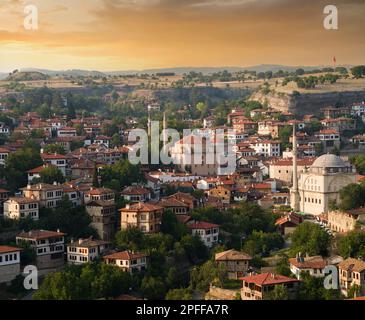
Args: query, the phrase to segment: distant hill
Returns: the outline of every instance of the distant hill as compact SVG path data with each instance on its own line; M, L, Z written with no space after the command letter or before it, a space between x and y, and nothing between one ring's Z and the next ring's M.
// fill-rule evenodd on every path
M79 69L63 70L57 71L45 69L27 68L29 69L24 69L20 71L33 72L40 72L42 73L53 77L58 76L71 76L75 77L80 76L86 77L87 76L105 76L106 74L102 72L91 70L83 70Z
M192 71L201 72L205 74L209 74L226 70L229 72L250 71L262 72L271 71L276 72L280 70L287 71L291 72L301 68L307 71L318 69L321 69L329 66L290 66L270 64L264 64L260 65L245 67L237 67L233 66L221 67L187 67L169 68L155 69L133 70L105 72L105 74L110 75L140 74L145 73L149 74L164 73L170 73L181 74L188 73ZM344 67L349 67L348 65Z
M30 81L45 80L49 79L49 75L39 72L35 71L29 72L20 71L22 72L14 72L9 75L4 79L7 81Z
M39 73L53 77L58 76L71 76L75 77L80 76L89 76L93 77L96 76L103 77L109 75L113 76L118 75L145 74L168 73L174 73L179 75L193 71L208 74L226 70L230 72L247 71L265 72L270 71L276 72L280 70L292 72L291 71L301 68L307 71L318 69L321 69L329 66L289 66L273 64L263 64L259 65L244 67L231 66L221 67L186 67L164 68L137 70L126 70L102 72L95 70L84 70L80 69L62 70L53 70L33 68L22 69L20 72L33 73ZM0 74L0 79L8 74ZM342 65L350 69L351 65Z
M0 80L2 80L6 79L6 78L9 74L8 73L4 73L0 72Z

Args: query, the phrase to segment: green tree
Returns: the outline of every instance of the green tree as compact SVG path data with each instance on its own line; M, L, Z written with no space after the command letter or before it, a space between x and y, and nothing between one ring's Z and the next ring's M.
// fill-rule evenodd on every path
M253 256L258 254L263 255L268 255L272 249L279 249L283 247L284 241L280 234L276 233L277 232L271 233L266 233L262 231L254 231L246 240L243 247L244 251L248 253Z
M214 261L209 260L202 265L193 267L190 272L190 288L195 289L200 292L207 292L211 283L213 283L221 288L223 286L224 282L227 278L227 272L224 266L220 265L216 265Z
M365 76L365 66L363 65L359 65L361 66L356 66L352 68L351 67L351 72L352 74L356 79L361 78L364 76Z
M94 262L79 266L67 266L64 271L60 272L52 273L47 276L33 296L33 300L78 300L106 298L112 298L129 291L132 281L130 274L117 267L98 262Z
M187 229L184 224L178 221L178 220L175 214L171 211L165 211L162 217L161 224L161 232L172 235L176 240L180 240L183 236L187 234Z
M132 227L124 230L119 231L116 235L115 238L115 243L118 249L121 250L126 250L128 249L137 251L142 249L145 238L144 234L137 228Z
M65 182L65 178L63 174L59 168L51 165L44 168L40 173L40 181L44 183L51 184L55 183L53 182L61 183L61 184Z
M44 153L53 154L55 153L64 155L65 154L66 154L65 150L61 145L57 144L49 144L45 146L43 150L44 150Z
M149 300L157 300L162 299L165 297L166 291L165 285L163 281L161 279L149 276L144 278L143 279L141 285L141 294L142 292L143 296Z
M365 155L360 154L362 155L357 155L350 158L350 162L354 165L355 165L357 172L361 174L365 174Z
M299 290L298 295L298 300L336 300L340 298L340 291L331 289L332 290L327 290L323 285L324 279L319 277L313 277L304 271L301 275L301 281Z
M340 209L345 210L350 210L356 208L362 207L364 205L365 201L365 190L361 185L355 184L349 184L340 190L340 206L339 204Z
M98 171L96 163L95 163L94 167L93 178L93 186L94 188L98 188L100 187L99 180Z
M267 300L289 300L289 296L287 288L283 285L276 285L273 290L269 292L267 296Z
M300 68L296 70L295 73L296 75L301 76L299 75L304 75L305 74L305 70L301 68Z
M7 181L7 185L9 189L14 191L21 187L24 187L27 183L27 171L34 168L41 166L43 162L37 149L33 147L24 147L22 149L10 154L6 160L5 165L5 176Z
M71 238L77 239L82 238L87 238L91 236L97 239L98 237L97 232L90 225L91 219L84 207L73 207L65 198L61 206L53 210L47 209L42 209L40 212L41 219L38 223L38 228L46 230L55 230L59 229L67 234Z
M289 260L287 256L282 256L276 267L276 273L283 275L288 277L292 275L292 273L289 266Z
M121 144L121 139L119 133L116 133L112 135L112 139L111 142L113 146L120 146Z
M145 181L144 175L138 166L133 165L127 160L122 160L113 165L105 166L100 172L101 180L103 186L111 188L118 186L117 192L119 192L120 188L128 186L132 184L132 183L143 182ZM111 183L113 180L118 181L118 185L114 182L112 185Z
M292 135L293 130L292 127L293 126L284 126L279 129L279 138L281 142L282 143L284 148L285 148L289 147L289 139Z
M352 258L365 257L365 233L361 231L357 230L354 230L339 238L338 241L337 245L339 254L345 258L354 257Z
M168 300L192 300L192 294L190 290L188 289L182 288L180 289L172 289L167 292L165 299Z
M291 237L292 241L292 250L294 254L301 252L303 253L307 253L311 255L327 255L331 239L327 232L318 225L310 222L304 222L297 227L293 233Z
M356 285L352 285L348 292L348 298L350 299L358 297L361 295L361 290L360 286Z

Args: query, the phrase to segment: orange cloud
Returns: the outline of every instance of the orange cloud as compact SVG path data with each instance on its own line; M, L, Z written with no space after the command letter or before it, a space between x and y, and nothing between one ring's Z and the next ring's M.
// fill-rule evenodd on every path
M35 32L27 32L21 29L23 0L7 0L7 5L0 6L0 17L6 13L16 19L7 25L0 25L0 46L1 52L0 69L8 70L21 66L61 69L78 64L77 68L90 68L102 70L181 66L220 66L237 65L244 66L263 63L276 63L294 65L314 65L329 64L335 54L339 63L350 64L362 63L365 52L365 45L362 40L365 24L362 14L365 8L365 3L361 0L336 0L340 16L340 29L336 31L328 31L323 28L323 9L327 2L323 0L310 0L303 3L291 0L125 0L95 0L79 2L68 0L63 1L61 5L53 0L33 0L39 6L40 18L40 29ZM14 45L20 50L14 56Z

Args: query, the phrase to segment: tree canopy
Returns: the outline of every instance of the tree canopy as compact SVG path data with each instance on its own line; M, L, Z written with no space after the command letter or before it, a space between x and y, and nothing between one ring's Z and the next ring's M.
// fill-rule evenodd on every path
M318 225L311 222L304 222L297 227L291 237L292 241L292 246L291 248L294 254L299 252L303 253L307 253L310 255L327 255L330 244L331 238L328 233L324 230Z

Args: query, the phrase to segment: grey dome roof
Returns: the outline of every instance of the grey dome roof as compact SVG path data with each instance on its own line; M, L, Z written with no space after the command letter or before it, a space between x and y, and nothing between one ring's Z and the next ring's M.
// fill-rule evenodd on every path
M321 155L318 159L317 158L314 162L311 167L314 168L337 168L342 167L340 168L347 167L344 161L338 156L331 154Z

